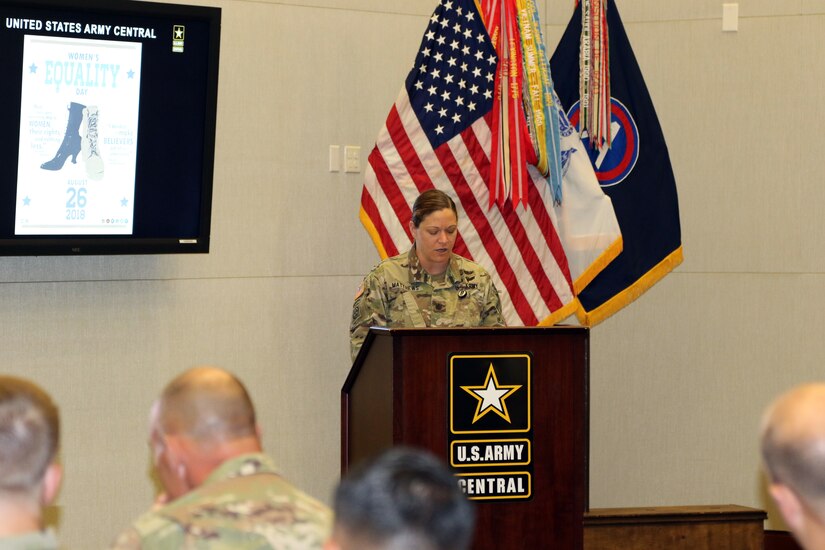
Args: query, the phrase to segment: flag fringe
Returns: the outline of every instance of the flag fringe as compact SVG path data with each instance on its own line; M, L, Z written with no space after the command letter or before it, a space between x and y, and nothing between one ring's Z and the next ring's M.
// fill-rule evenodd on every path
M559 309L554 311L548 316L539 322L537 326L551 326L556 324L576 313L580 309L580 305L577 299L574 298L573 300Z
M581 307L575 312L580 323L584 326L590 327L595 326L634 301L665 276L683 262L683 249L681 245L672 252L634 283L594 310L587 312Z
M573 288L576 295L580 292L605 268L623 251L623 240L621 234L616 240L603 251L601 255L597 257L579 277L573 283Z
M368 233L382 260L387 258L388 255L383 245L378 231L364 208L361 206L359 214L360 221Z

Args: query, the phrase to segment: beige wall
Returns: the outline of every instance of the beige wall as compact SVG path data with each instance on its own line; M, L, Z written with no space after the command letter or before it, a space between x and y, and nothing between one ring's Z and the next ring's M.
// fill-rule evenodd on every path
M328 499L339 468L339 390L349 367L347 329L351 299L361 277L378 258L357 218L361 176L327 172L328 145L360 145L366 156L411 63L435 0L313 0L281 2L226 0L210 4L223 7L222 43L212 251L209 255L0 259L0 360L5 371L28 375L43 384L60 402L64 418L66 482L55 510L62 539L72 548L102 547L149 504L153 494L145 436L146 412L158 389L175 373L199 362L229 367L246 380L259 407L266 445L288 476L320 499ZM641 299L592 331L591 500L592 507L726 503L766 507L756 451L757 420L766 402L779 391L804 380L823 377L825 274L820 126L823 116L825 1L747 0L740 2L740 31L721 33L721 3L704 0L617 0L667 138L680 196L685 263ZM551 51L569 18L573 0L547 0L540 4Z

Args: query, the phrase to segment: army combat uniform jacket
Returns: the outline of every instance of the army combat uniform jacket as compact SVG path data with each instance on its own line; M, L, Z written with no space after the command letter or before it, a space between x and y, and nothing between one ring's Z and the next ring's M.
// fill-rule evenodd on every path
M421 266L413 246L409 252L384 260L366 276L355 298L350 329L352 360L356 358L370 326L397 327L455 327L504 326L499 295L488 273L479 265L456 254L452 255L447 271L442 277L431 277Z
M330 510L324 505L297 489L278 474L270 458L262 454L255 453L243 455L227 461L214 471L201 486L157 510L147 512L117 538L113 549L225 549L246 550L257 549L298 550L321 549L329 533L332 519Z
M53 531L49 530L45 530L7 537L0 538L0 550L59 550L59 545Z

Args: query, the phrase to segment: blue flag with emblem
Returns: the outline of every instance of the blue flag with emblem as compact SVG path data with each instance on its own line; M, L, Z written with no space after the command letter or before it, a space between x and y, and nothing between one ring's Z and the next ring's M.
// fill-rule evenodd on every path
M623 251L577 295L581 306L577 316L582 324L592 327L634 300L682 262L681 234L676 186L667 148L655 110L613 0L607 0L606 11L609 49L611 146L599 148L591 143L587 135L581 135L602 189L611 198L623 239ZM549 63L556 91L571 123L580 130L579 76L580 42L582 31L582 4L580 1Z

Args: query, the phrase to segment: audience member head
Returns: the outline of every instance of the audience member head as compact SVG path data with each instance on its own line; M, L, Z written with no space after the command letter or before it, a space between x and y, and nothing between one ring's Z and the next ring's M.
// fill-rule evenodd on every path
M179 375L168 384L152 408L150 423L150 442L158 475L168 498L174 499L199 486L213 471L225 461L245 453L260 452L261 448L254 407L246 389L240 380L225 370L213 367L196 367Z
M56 495L61 479L61 468L56 462L60 433L58 408L47 393L35 384L24 379L10 376L0 376L0 535L5 535L40 530L42 508L50 503Z
M334 497L335 520L332 537L326 550L464 550L470 547L475 523L474 508L459 488L455 477L445 464L428 452L404 448L395 448L384 453L372 462L355 469L340 482Z
M761 443L762 455L769 480L769 492L776 503L786 523L802 546L807 549L825 549L825 383L811 383L795 388L777 398L765 413L762 425Z

